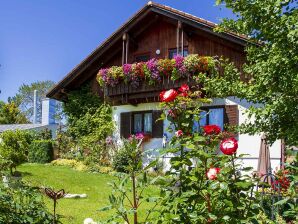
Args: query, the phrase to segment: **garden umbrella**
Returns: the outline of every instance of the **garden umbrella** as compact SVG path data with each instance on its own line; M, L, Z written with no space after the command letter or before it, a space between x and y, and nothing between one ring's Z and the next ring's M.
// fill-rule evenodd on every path
M257 170L260 177L264 176L264 175L268 174L268 170L271 174L271 165L270 156L269 145L267 144L266 137L264 134L261 138L260 150L259 154L258 163L258 170ZM270 183L270 178L268 178L268 182Z

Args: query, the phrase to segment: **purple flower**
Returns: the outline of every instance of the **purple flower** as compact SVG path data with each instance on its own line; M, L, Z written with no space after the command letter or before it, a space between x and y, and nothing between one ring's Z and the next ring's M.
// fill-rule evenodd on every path
M178 54L179 55L174 56L175 63L175 67L178 71L181 77L185 77L186 75L187 70L186 69L184 65L184 57Z
M147 62L146 63L147 67L151 74L151 77L150 77L154 83L155 81L160 82L161 80L161 79L158 68L158 63L157 59L153 58L154 59L151 59Z
M129 76L131 74L132 70L132 65L130 64L124 64L123 67L123 71L124 75Z

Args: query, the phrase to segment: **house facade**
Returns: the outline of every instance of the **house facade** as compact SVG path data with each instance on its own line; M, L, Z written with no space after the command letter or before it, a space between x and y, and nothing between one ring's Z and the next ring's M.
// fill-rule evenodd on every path
M178 55L186 56L192 54L216 57L214 56L229 58L239 69L246 59L244 49L248 41L247 37L231 33L218 33L213 30L216 24L164 5L150 2L125 23L66 76L48 93L47 97L67 102L67 93L78 88L86 83L90 83L93 92L111 103L113 107L113 118L116 124L115 138L119 140L123 137L127 137L131 134L142 132L149 133L151 137L150 141L144 143L144 149L152 149L153 158L158 154L158 149L165 147L165 141L172 136L167 131L168 121L155 121L163 111L159 106L159 95L160 91L178 87L189 80L181 80L173 81L165 79L155 85L149 85L144 82L137 87L120 82L113 85L102 87L98 84L97 75L100 69L140 62L146 62L153 58L159 59L172 58ZM233 97L222 99L213 99L213 103L204 107L206 114L205 118L201 121L201 125L208 124L218 124L223 130L225 125L238 125L244 122L247 118L244 112L251 105L247 102ZM244 164L257 169L261 140L261 136L256 135L238 134L239 146L238 153L243 154L249 154L243 160ZM271 146L271 162L272 168L279 167L281 162L283 152L281 142L278 141ZM165 162L170 158L164 158Z

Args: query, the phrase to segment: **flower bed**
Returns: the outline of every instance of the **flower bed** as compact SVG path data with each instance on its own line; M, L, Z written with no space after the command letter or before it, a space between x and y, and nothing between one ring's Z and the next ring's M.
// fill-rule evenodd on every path
M192 54L185 57L178 55L172 59L160 59L158 60L154 58L146 62L142 62L131 64L125 64L122 66L113 66L109 68L104 68L99 70L97 77L98 82L102 86L114 87L120 83L130 84L134 88L138 88L144 80L146 84L153 85L160 84L164 79L175 81L180 79L191 78L200 73L207 73L211 71L215 68L215 59L211 57L205 56L200 56L196 54Z

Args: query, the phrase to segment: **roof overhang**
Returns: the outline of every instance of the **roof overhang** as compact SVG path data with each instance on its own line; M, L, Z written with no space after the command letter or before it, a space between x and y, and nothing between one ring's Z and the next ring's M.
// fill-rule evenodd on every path
M47 93L46 97L53 98L59 100L65 100L61 95L65 95L66 91L73 81L79 77L85 70L117 42L121 40L123 33L127 32L131 29L137 24L151 12L168 17L173 19L178 20L184 23L212 34L224 39L228 40L241 46L245 46L249 38L243 35L239 35L229 32L216 33L212 30L218 25L208 21L183 12L170 7L155 3L149 2L141 9L108 38L100 45L79 64L71 71Z

